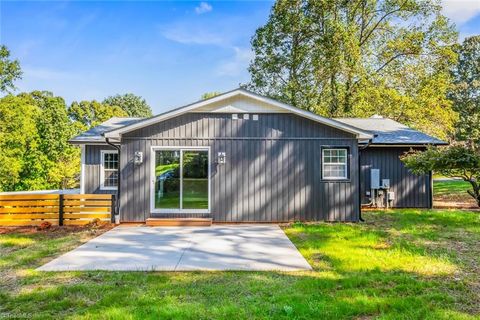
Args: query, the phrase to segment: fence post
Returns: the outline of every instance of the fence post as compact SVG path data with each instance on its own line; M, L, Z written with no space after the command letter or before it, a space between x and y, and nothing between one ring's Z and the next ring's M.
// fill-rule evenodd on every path
M111 223L115 223L116 205L116 199L115 194L112 194L111 209Z
M64 213L64 196L65 195L61 194L59 196L59 226L63 226L64 218L63 219Z

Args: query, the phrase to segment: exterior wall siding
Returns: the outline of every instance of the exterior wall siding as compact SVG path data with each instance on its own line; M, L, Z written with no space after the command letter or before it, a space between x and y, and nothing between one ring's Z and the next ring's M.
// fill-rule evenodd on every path
M368 203L368 198L365 192L370 190L370 169L375 168L380 170L380 179L390 179L390 191L395 192L395 199L392 203L392 207L403 208L429 208L431 196L430 175L416 175L410 172L399 159L401 155L411 149L407 147L369 147L360 151L361 171L361 193L363 203Z
M143 221L151 216L166 217L211 216L216 222L267 222L320 220L335 221L358 221L359 199L358 150L357 141L353 135L291 114L259 114L259 121L241 119L233 121L231 114L200 113L192 113L182 115L124 135L121 147L121 221ZM211 150L210 168L211 174L211 211L210 215L200 214L151 214L150 209L151 162L153 158L151 146L209 146ZM341 182L337 181L321 181L321 146L345 146L350 148L350 180ZM132 163L136 150L144 153L144 162L138 166ZM226 152L226 164L216 164L217 152Z
M100 190L100 172L101 154L101 150L116 150L108 145L85 145L85 163L84 170L85 168L84 178L85 180L84 185L86 194L113 194L117 192L114 190Z

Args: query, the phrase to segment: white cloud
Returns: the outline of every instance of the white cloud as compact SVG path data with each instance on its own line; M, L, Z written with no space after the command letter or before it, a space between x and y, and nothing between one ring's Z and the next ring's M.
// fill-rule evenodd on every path
M250 48L245 48L233 47L234 53L231 59L224 61L218 66L217 70L217 74L221 76L232 76L236 77L240 75L246 71L251 59L253 58L253 53Z
M61 71L50 69L51 68L35 67L26 66L22 68L23 74L24 72L23 78L33 78L43 80L59 80L72 79L76 77L72 73Z
M198 5L200 6L195 7L195 11L197 14L201 14L206 13L212 11L213 7L209 4L206 2L202 2Z
M220 35L216 33L206 29L202 26L198 26L191 24L179 24L170 26L161 30L161 34L166 38L173 41L184 44L199 44L206 45L210 44L216 45L220 45L224 43L224 39Z
M42 44L43 46L43 42L38 39L26 39L18 45L17 49L13 56L17 57L21 60L25 59L33 54L32 52L35 52Z
M480 14L480 0L442 0L442 10L443 14L449 18L454 22L459 25L463 24L479 14Z
M219 45L223 45L226 41L224 36L216 30L209 25L199 24L201 23L183 22L178 23L162 27L160 27L160 32L164 37L168 39L179 43L188 44Z

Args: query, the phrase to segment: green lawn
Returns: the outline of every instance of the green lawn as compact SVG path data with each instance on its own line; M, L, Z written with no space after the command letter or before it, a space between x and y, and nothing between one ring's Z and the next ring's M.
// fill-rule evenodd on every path
M471 189L471 185L467 182L460 180L451 180L449 181L434 181L434 199L444 201L461 201L474 202L474 200L467 192L468 189Z
M41 273L33 269L95 235L88 230L71 232L12 233L0 235L0 318L17 318L40 319L50 318L93 319L340 319L479 319L480 214L474 212L399 210L386 213L370 212L363 214L367 222L356 224L330 223L308 224L295 224L285 228L287 234L314 268L314 271L289 273L275 272L191 272L187 273L109 272L65 272Z

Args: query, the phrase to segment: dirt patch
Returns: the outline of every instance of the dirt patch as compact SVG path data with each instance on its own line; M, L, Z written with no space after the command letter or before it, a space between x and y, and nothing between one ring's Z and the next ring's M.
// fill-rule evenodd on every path
M88 230L94 229L98 230L107 231L115 227L115 225L110 223L100 223L96 224L89 224L81 226L52 226L47 229L40 229L35 226L11 227L0 227L0 234L11 234L11 233L28 235L26 234L40 234L44 235L49 238L55 238L64 236L68 234L82 232Z
M434 201L457 202L465 202L475 204L475 201L469 194L465 193L455 193L453 192L451 193L439 195L434 195Z
M480 210L480 209L474 200L469 201L450 201L434 200L434 208L439 209L461 209L476 210Z

